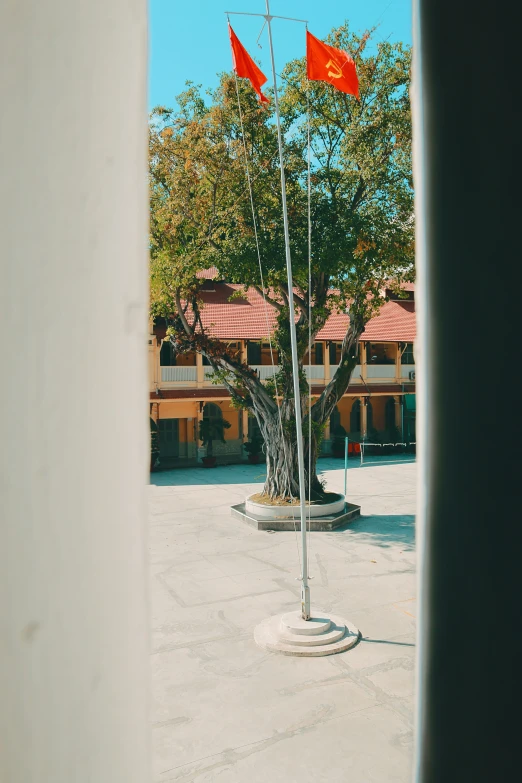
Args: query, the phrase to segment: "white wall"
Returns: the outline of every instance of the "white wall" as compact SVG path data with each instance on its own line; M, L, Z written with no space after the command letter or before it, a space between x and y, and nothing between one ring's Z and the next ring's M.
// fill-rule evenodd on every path
M0 780L4 783L146 783L149 779L148 726L148 630L145 570L145 489L148 454L146 271L147 215L146 168L146 0L3 0L0 13L0 78L2 82L0 114L0 354L3 363L0 390L0 739Z

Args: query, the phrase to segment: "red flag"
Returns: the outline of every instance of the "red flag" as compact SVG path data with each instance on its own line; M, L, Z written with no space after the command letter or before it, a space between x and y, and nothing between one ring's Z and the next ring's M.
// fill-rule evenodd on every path
M263 84L267 81L267 78L262 72L250 56L237 37L229 23L229 32L232 51L233 67L236 73L239 77L248 78L262 103L270 103L269 99L262 93L261 88Z
M354 62L348 53L325 44L307 31L307 75L309 80L319 80L328 82L341 91L359 97L358 79Z

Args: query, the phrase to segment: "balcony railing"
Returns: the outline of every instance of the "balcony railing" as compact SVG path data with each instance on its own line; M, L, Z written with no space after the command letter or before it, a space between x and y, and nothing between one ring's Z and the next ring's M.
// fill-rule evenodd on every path
M280 368L279 366L265 365L251 365L251 368L258 373L260 380L266 380L274 375ZM314 365L310 366L306 365L303 368L308 379L324 379L324 365Z
M161 381L165 383L195 383L197 379L197 366L161 366ZM366 367L366 376L368 380L388 379L396 379L396 364L381 365L369 364ZM323 381L325 377L325 370L324 365L304 365L305 374L309 380ZM264 381L272 377L280 368L279 366L265 365L250 365L258 373L260 380ZM400 376L402 380L414 381L415 364L402 364L400 371ZM361 365L357 365L354 369L351 378L352 382L361 378ZM212 367L204 366L203 371L205 381L210 381L213 374ZM332 378L339 365L330 365L330 376Z
M305 373L307 378L312 380L317 379L324 379L324 365L305 365L304 367Z
M209 366L204 366L203 371L204 369L204 380L207 381L211 381L213 376L214 372L213 368ZM215 385L224 385L220 383Z
M197 368L194 366L183 366L179 367L175 366L161 366L161 378L162 382L188 382L197 380Z
M265 365L250 365L251 369L257 371L260 380L266 380L272 377L280 368L279 366Z
M401 364L401 379L414 380L415 376L412 377L411 373L415 373L415 364Z
M383 365L367 364L367 378L369 379L380 378L378 379L384 378L391 379L396 377L396 364L391 364Z
M361 365L356 365L352 373L351 378L350 380L359 379L361 378ZM332 378L338 368L339 365L330 365L330 378Z

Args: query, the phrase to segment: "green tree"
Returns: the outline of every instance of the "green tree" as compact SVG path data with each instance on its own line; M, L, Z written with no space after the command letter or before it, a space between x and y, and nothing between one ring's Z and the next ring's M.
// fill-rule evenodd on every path
M255 414L265 442L267 465L266 493L272 497L298 497L298 489L288 307L277 144L272 103L268 109L260 106L247 82L239 80L244 132L251 177L263 277L261 281L245 168L245 160L234 76L224 73L219 87L206 103L199 88L189 83L175 110L159 108L152 113L150 135L151 225L151 314L167 319L170 338L177 351L201 351L227 388L235 404ZM357 36L345 24L333 31L327 42L353 53L359 75L361 101L342 94L324 82L307 82L305 58L291 62L282 73L281 110L285 141L284 156L295 292L302 414L304 418L306 465L310 463L312 496L323 492L315 472L318 447L325 424L346 389L358 358L358 343L365 326L383 304L382 289L413 278L413 197L409 90L410 50L401 44L377 43L373 53L366 53L371 35ZM258 289L278 314L272 339L282 368L273 381L262 383L253 370L202 326L198 271L216 264L222 279ZM302 368L310 336L312 341L332 313L349 310L350 322L343 341L339 367L322 393L308 410L309 388ZM307 198L307 105L310 109L311 169L311 273L309 285Z

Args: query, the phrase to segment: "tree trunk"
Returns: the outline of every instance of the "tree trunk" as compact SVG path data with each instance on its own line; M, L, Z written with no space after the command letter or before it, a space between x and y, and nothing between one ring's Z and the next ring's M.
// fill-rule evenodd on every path
M292 393L292 372L289 364L285 369L283 387L279 392L283 398L279 408L268 412L262 400L258 400L255 388L250 389L253 410L264 438L267 468L267 478L263 492L272 499L281 498L299 498L299 485L294 401ZM303 413L303 428L305 472L305 496L318 501L324 494L325 490L317 476L318 438L336 405L346 391L354 368L358 360L358 343L362 327L358 330L349 328L343 343L340 366L333 377L307 415L308 395L301 384L301 409Z
M280 407L281 419L277 411L272 416L259 415L254 406L256 417L264 439L264 449L266 456L267 476L263 492L272 499L299 499L299 481L294 404L293 399L284 401ZM323 488L316 475L317 448L317 440L313 431L312 435L311 448L308 438L308 432L304 432L305 488L305 494L308 499L310 488L312 500L320 498L323 492ZM309 474L312 480L310 487Z
M204 353L215 371L225 373L220 377L235 402L255 415L263 437L267 468L267 476L264 492L270 499L299 499L299 479L292 370L289 347L290 341L288 334L283 340L284 333L281 324L278 331L278 348L281 371L277 373L277 383L271 391L267 389L252 370L224 352L219 356L213 356L207 346ZM343 342L340 364L334 376L308 412L308 398L309 388L301 368L300 387L304 442L305 496L318 501L324 494L324 489L317 476L318 437L336 405L347 389L352 372L357 363L358 341L364 327L362 322L357 329L350 326ZM305 355L308 343L308 333L302 330L302 339L298 346L301 356ZM235 377L239 383L237 389L226 373ZM274 398L274 391L279 399L279 405ZM209 443L208 456L212 453ZM310 419L312 427L310 434Z

